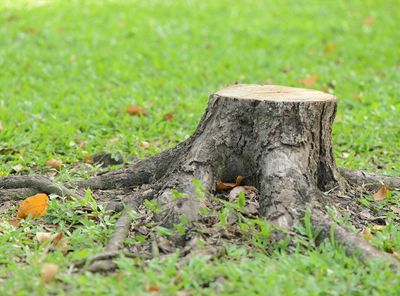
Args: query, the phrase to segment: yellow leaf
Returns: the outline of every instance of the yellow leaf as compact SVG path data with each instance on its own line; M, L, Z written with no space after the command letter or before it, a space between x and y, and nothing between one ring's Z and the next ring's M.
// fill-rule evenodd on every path
M41 278L44 283L50 283L56 275L58 273L59 267L58 265L50 263L46 263L42 265L41 272Z
M387 188L383 183L380 188L373 196L374 201L380 201L386 198L387 197L389 192Z
M58 171L61 169L63 162L60 160L54 159L50 159L46 162L47 166L48 166Z
M32 217L36 217L44 215L47 213L48 201L48 196L45 194L36 194L36 195L26 198L25 200L20 203L19 208L17 214L17 218L25 218L31 215Z

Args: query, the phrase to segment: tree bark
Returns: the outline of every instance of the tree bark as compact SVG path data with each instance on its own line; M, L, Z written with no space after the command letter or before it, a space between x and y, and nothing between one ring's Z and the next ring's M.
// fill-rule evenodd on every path
M260 192L261 215L268 217L272 222L280 226L290 227L298 218L305 208L315 206L317 192L326 191L336 186L343 187L347 184L339 174L333 157L332 148L331 130L336 111L337 102L335 96L317 91L278 86L242 85L234 85L221 90L210 97L208 107L194 135L183 143L174 165L168 170L166 187L175 188L193 197L181 201L173 210L174 215L169 215L171 223L182 213L193 220L197 220L202 202L195 198L195 188L190 179L195 178L200 181L207 192L213 192L217 181L232 181L238 176L245 176L245 184L255 186ZM173 197L168 189L164 188L158 197L162 207L173 204Z

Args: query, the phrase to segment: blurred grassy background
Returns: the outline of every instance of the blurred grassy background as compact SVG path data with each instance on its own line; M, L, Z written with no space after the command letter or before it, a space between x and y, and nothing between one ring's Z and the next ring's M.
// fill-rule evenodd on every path
M0 118L2 125L0 137L0 170L3 175L9 174L15 164L22 164L28 172L44 168L45 161L51 157L70 163L81 159L83 154L104 151L115 153L119 151L141 157L160 151L177 143L191 134L206 106L208 95L224 85L234 83L270 83L294 86L304 86L300 81L317 74L317 81L309 87L332 92L339 98L338 116L334 128L335 151L339 164L373 170L380 169L390 174L399 174L400 118L399 114L400 58L398 51L400 47L399 10L395 1L130 1L32 1L3 1L0 5ZM149 110L149 115L141 118L129 117L124 110L129 104L142 106ZM174 113L174 121L164 121L164 115L170 112ZM146 149L138 147L141 141L149 141L150 147Z

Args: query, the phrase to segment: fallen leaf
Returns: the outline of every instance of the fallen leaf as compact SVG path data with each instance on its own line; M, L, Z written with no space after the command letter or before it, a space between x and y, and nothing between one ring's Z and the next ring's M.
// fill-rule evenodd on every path
M243 176L238 176L236 179L235 183L219 182L217 183L216 188L218 190L229 190L234 188L235 187L239 186L244 178Z
M245 195L246 191L246 190L244 186L237 186L231 190L229 194L229 201L231 202L236 201L238 196L239 196L239 194L243 192Z
M64 236L64 233L61 232L59 233L53 238L52 243L55 246L57 246Z
M391 206L390 208L394 213L399 214L400 214L400 208L399 207Z
M84 155L83 158L84 163L91 164L95 163L94 162L93 157L90 155Z
M312 75L305 79L298 81L302 84L307 87L312 87L316 82L318 78L318 75L316 74L312 74Z
M37 194L33 196L27 198L20 203L19 208L17 213L17 217L23 219L29 216L36 217L44 215L47 213L48 201L48 197L47 195L42 193L43 194Z
M333 54L335 54L337 49L336 46L336 44L332 42L327 42L325 45L325 46L323 51L325 56Z
M362 234L360 235L366 239L370 239L374 237L373 236L369 228L364 228L361 232L360 234Z
M142 107L137 106L129 105L126 110L127 113L132 116L136 116L145 115L146 113L146 109Z
M167 121L172 121L174 117L174 113L172 112L170 112L168 113L164 116L164 119Z
M21 172L23 170L23 166L20 164L16 165L11 168L17 173Z
M383 183L380 188L373 196L374 201L380 201L386 198L387 197L389 192L387 188Z
M374 17L370 16L366 16L368 17L365 17L363 22L365 26L370 27L375 23L375 21Z
M47 284L51 282L57 274L59 270L59 266L55 264L49 263L45 263L42 265L41 272L41 278L43 282Z
M60 170L63 164L64 163L60 160L54 159L50 159L46 162L47 166L48 166L58 171Z
M8 223L15 228L18 228L20 224L20 219L9 219L11 220L7 220Z
M152 284L148 286L147 289L149 292L154 292L152 293L158 292L160 291L160 287L156 285Z
M143 141L139 143L139 147L146 149L150 147L150 144L148 142L144 141Z
M40 244L42 244L50 239L51 235L51 233L49 232L37 232L36 234L36 238Z
M348 158L350 155L350 153L346 151L343 151L341 154L342 157L344 158Z

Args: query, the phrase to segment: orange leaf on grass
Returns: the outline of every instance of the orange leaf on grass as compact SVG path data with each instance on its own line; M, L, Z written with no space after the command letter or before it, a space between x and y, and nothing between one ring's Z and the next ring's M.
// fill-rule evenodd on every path
M168 121L172 121L174 118L174 113L172 112L168 112L170 113L167 113L164 117L165 120Z
M160 291L160 287L157 285L152 284L148 286L147 289L150 293L151 292L156 293Z
M145 115L146 113L146 109L142 107L137 106L129 105L126 110L126 111L129 115L134 116Z
M17 218L19 218L23 219L29 216L36 217L44 215L47 213L48 201L48 196L45 194L37 194L35 195L27 198L20 203L19 208L17 214Z
M312 87L316 82L318 78L318 75L316 74L312 74L312 75L304 79L299 81L302 84L307 87Z
M386 198L387 197L389 192L387 187L383 184L382 184L380 188L373 196L374 201L380 201Z

